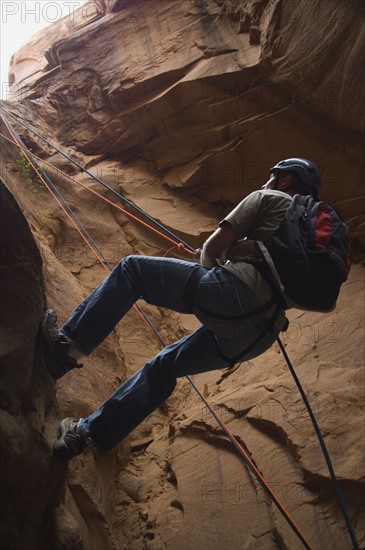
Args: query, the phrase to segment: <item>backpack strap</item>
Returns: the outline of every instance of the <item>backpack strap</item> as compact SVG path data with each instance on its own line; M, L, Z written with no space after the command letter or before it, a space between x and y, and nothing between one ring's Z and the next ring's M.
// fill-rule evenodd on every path
M243 261L249 264L256 268L257 270L269 285L272 293L272 301L277 304L283 309L287 309L288 305L286 300L284 296L284 288L277 273L274 264L273 266L275 270L277 277L275 277L270 266L268 265L267 261L257 258L247 258ZM260 243L266 251L270 259L272 264L273 264L271 257L263 243ZM278 280L280 285L278 288Z
M281 294L284 298L285 289L282 283L279 275L277 271L273 260L268 250L262 241L256 241L260 249L268 267L269 267L270 273L266 270L266 275L261 272L263 271L260 267L259 272L262 274L264 278L268 279L269 274L269 284L274 283L276 288Z

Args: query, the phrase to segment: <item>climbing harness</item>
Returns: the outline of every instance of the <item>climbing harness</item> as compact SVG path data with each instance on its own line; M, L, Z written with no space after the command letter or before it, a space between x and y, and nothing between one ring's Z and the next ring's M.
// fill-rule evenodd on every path
M21 150L48 190L57 202L77 231L107 272L111 271L112 267L88 232L64 199L59 191L44 171L38 160L50 167L54 170L91 192L153 231L174 244L168 253L175 248L195 256L195 249L183 241L167 228L146 213L136 205L83 167L14 115L0 106L0 110L6 113L29 131L33 133L98 182L116 195L129 206L163 231L163 233L147 224L121 207L45 161L31 152L6 118L4 114L0 114L10 134L15 139L10 139L0 132L0 137L15 145ZM294 521L235 437L194 383L190 376L185 376L191 385L234 446L246 464L305 547L309 550L314 550ZM333 467L320 430L307 398L283 345L278 337L278 344L305 404L320 443L335 488L336 494L354 549L359 549L354 530L349 517ZM144 312L141 307L135 304L134 309L153 331L163 346L167 344Z

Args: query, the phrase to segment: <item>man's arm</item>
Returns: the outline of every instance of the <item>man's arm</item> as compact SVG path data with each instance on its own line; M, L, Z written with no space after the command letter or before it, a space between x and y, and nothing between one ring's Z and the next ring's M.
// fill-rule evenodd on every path
M229 223L223 222L222 224L204 243L201 254L200 263L204 266L210 268L216 265L215 259L220 258L224 250L232 245L237 238Z
M207 239L203 246L200 259L200 263L205 266L210 268L216 266L215 259L221 257L224 250L230 247L238 238L242 238L248 236L254 227L258 216L262 208L263 195L263 191L257 191L250 194L237 205L225 218L220 224L219 228Z

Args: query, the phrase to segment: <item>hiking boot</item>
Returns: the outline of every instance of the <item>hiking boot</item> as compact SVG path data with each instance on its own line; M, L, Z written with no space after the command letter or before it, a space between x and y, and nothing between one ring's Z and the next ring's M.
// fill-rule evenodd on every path
M59 428L60 436L55 442L53 448L53 455L63 462L67 462L72 458L80 454L84 450L88 443L86 438L78 430L78 424L81 419L70 418L66 418L61 421Z
M68 350L70 342L64 335L57 325L57 316L54 310L48 309L43 317L41 330L45 347L45 361L48 372L55 381L74 368L81 368L83 364L78 364L76 360L68 355Z

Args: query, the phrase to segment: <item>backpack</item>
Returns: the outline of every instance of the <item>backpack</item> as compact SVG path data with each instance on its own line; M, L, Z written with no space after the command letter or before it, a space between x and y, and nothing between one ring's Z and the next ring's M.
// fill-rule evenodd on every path
M330 204L320 201L313 196L295 195L279 227L272 237L263 242L268 250L287 294L298 306L313 310L331 310L335 305L342 284L347 278L350 267L350 244L348 227L334 208Z

